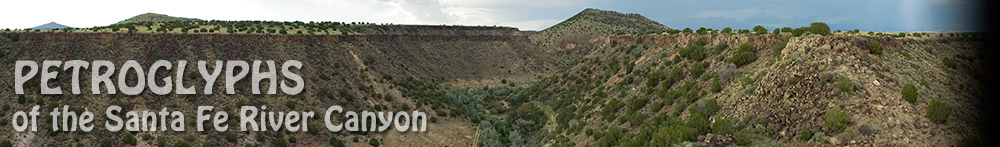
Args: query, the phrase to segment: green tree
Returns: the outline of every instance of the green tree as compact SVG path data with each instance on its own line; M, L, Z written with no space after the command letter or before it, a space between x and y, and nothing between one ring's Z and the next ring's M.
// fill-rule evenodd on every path
M730 135L736 132L739 128L735 126L727 119L718 119L713 123L711 128L713 133L723 135Z
M941 124L946 122L949 116L951 111L949 107L945 104L937 100L932 100L928 105L926 109L926 117L930 119L932 122Z
M918 95L918 92L915 86L915 85L908 83L909 84L905 84L901 92L902 98L907 101L911 103L915 103L917 99Z
M792 28L788 27L782 27L781 30L781 32L786 32L791 33L792 32Z
M806 32L806 29L804 28L795 28L797 29L792 29L791 31L792 35L797 37L800 36Z
M733 30L729 27L727 27L721 30L723 31L720 32L727 34L731 33L732 31Z
M811 22L809 29L811 33L816 34L825 35L829 35L831 34L830 29L828 25L822 22L813 22L812 24Z
M745 43L740 45L739 49L735 52L733 54L727 61L735 64L738 66L742 66L753 62L757 60L756 49L749 44Z
M13 147L13 145L11 141L9 140L5 140L2 142L0 142L0 147Z
M827 130L828 131L835 134L843 132L847 127L850 122L849 118L845 112L841 109L837 107L830 109L827 110L824 119Z
M697 45L692 45L692 46L680 50L678 53L681 57L683 57L687 59L691 59L695 61L700 61L704 59L706 55L705 51L703 46Z
M805 127L801 129L800 135L800 139L803 140L807 140L811 139L814 133L810 128L806 127Z
M136 145L137 143L137 141L135 137L130 133L125 133L125 136L123 137L123 141L125 144L132 145Z
M232 142L236 142L238 138L239 137L235 134L230 132L226 132L224 135L224 137L227 141Z
M840 76L842 77L839 77L835 84L840 91L843 92L852 92L855 85L855 83L845 76Z
M766 34L768 31L765 27L758 25L754 27L753 30L756 34Z
M380 144L377 139L373 138L370 138L368 143L370 144L368 145L375 146L380 146Z
M701 27L695 31L697 32L695 33L701 34L705 34L707 32L706 28L702 27Z
M525 147L527 146L525 138L524 138L520 132L515 129L510 131L508 137L510 141L510 147Z
M872 41L874 42L869 42L868 47L870 53L877 55L881 55L883 52L883 47L880 43L876 42Z
M343 147L345 146L343 142L339 139L335 137L331 136L329 140L329 144L334 147Z
M715 79L716 80L712 80L712 82L710 86L710 90L711 92L716 93L721 92L722 88L720 83L719 80Z
M487 147L502 146L502 144L500 140L501 138L500 134L496 131L494 127L490 121L482 121L479 126L482 131L481 133L480 131L480 138L478 144L481 146Z
M685 33L692 33L693 31L693 30L689 28L685 28L685 30L684 28L682 32Z

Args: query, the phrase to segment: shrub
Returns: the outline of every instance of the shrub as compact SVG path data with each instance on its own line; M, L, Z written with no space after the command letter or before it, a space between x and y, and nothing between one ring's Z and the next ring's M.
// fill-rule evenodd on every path
M734 126L728 119L718 119L713 123L711 128L713 133L723 135L731 135L737 131L738 131L738 127Z
M806 32L805 28L797 28L795 29L794 29L790 32L794 35L793 36L799 37L797 36L800 36Z
M803 140L809 140L811 139L814 132L810 129L811 128L806 127L802 129L801 128L800 139Z
M495 130L494 125L489 121L482 121L479 125L482 130L480 133L480 138L481 138L478 142L479 145L484 146L498 146L502 145L501 140L501 134L499 134L499 132ZM378 146L378 142L373 139L369 140L369 144L373 145L374 146Z
M684 33L692 33L693 31L693 30L689 28L686 28L681 31Z
M944 65L948 67L953 69L957 69L957 64L949 58L943 58L942 61Z
M881 55L883 52L883 46L879 43L875 42L871 42L868 44L868 48L870 52L871 53L877 55Z
M331 136L329 140L329 144L334 147L343 147L345 146L343 142L337 138L332 136Z
M647 75L647 83L646 81L647 87L653 87L660 83L660 81L664 78L665 74L666 73L662 70L656 70Z
M125 133L125 136L123 137L123 141L125 144L132 145L136 145L137 143L137 141L135 137L130 133Z
M103 137L105 138L101 139L100 144L101 147L110 147L112 146L111 142L111 138L109 137Z
M699 45L694 45L687 48L681 49L678 54L682 57L686 58L687 59L691 59L696 61L700 61L704 59L706 55L705 50L704 52L704 47Z
M707 99L704 104L704 109L706 116L713 116L720 109L716 99L712 98L713 99Z
M689 115L687 121L685 125L688 127L693 129L697 131L696 133L697 135L701 135L710 131L710 122L707 117L709 116L707 116L696 113L692 113L694 114ZM690 138L693 139L693 137Z
M915 103L917 99L918 95L918 92L916 88L913 84L908 84L910 83L906 84L905 84L901 92L902 98L907 101L911 103Z
M842 92L849 92L853 90L854 84L850 79L845 76L841 76L837 81L836 84L837 88Z
M647 103L648 105L648 97L632 97L628 99L627 110L631 112L633 112L642 108L646 106Z
M925 47L924 50L928 53L933 54L933 49L930 47Z
M788 32L788 33L792 32L792 28L788 27L783 27L779 30L782 32Z
M228 132L224 134L224 138L228 141L231 142L236 142L238 138L236 137L239 137L235 134L230 132Z
M926 117L930 119L932 122L939 123L945 123L947 120L950 114L950 107L945 104L937 100L932 100L928 105L926 109Z
M753 62L757 59L756 51L753 47L746 43L740 45L739 49L728 59L728 62L734 63L738 66L742 66Z
M707 44L705 40L705 38L699 38L695 41L694 45L697 46L703 46Z
M728 34L732 32L732 29L729 27L727 27L721 30L723 31L720 32Z
M0 142L0 147L12 147L13 145L11 141L9 140L5 140L2 142Z
M713 55L714 54L718 54L720 53L729 47L729 45L725 43L720 43L718 44L714 47Z
M772 53L775 57L780 59L782 56L782 51L786 48L788 41L789 40L782 40L771 47Z
M839 108L833 108L826 111L824 122L825 120L825 124L827 131L836 134L843 132L847 127L850 122L850 121L847 115L844 111Z
M660 128L652 137L651 144L655 145L668 146L671 144L675 144L679 143L683 141L689 141L694 139L700 134L697 128L694 128L687 125L669 125ZM705 119L700 119L692 117L693 115L689 117L689 124L693 121L700 121Z
M722 92L721 91L722 89L721 84L717 79L715 80L713 80L710 87L710 91L714 93Z
M185 141L181 140L183 141L179 141L173 146L176 147L190 147L190 144Z
M368 144L372 146L380 146L380 143L375 138L371 138L370 140L369 138Z
M271 147L286 147L288 143L287 143L286 139L283 138L283 137L279 137L273 141L271 145Z
M165 138L161 136L158 136L157 139L157 146L159 147L163 147L167 146L167 142Z
M754 27L753 30L756 34L766 34L768 31L765 27L758 25Z
M830 29L828 25L822 22L813 22L812 24L811 22L809 29L811 33L816 34L825 35L829 35L831 34Z
M672 30L668 30L667 33L670 34L677 34L681 32L682 31L678 30L670 29Z
M296 102L298 101L286 101L286 106L290 109L295 109L298 103Z
M705 62L699 62L701 63L697 63L693 64L689 70L690 74L690 77L695 78L696 78L702 74L709 65L709 63Z

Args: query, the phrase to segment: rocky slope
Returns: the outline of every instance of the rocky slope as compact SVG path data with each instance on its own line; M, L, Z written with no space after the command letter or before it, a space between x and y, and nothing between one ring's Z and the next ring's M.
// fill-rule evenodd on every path
M682 33L669 35L633 35L613 36L574 65L526 89L523 94L552 108L556 122L548 125L542 144L563 145L652 145L663 144L797 146L842 145L909 146L915 145L948 146L975 141L984 136L979 134L984 117L980 104L985 95L978 78L984 74L979 56L983 46L980 34L934 34L917 37L892 38L846 33L825 36L813 35L793 37L785 33L781 35L725 34L711 33L704 35ZM906 84L916 85L917 97L912 103L904 99L902 92ZM944 118L929 116L943 112L927 108L942 103L949 109ZM744 48L755 56L744 64L735 62Z

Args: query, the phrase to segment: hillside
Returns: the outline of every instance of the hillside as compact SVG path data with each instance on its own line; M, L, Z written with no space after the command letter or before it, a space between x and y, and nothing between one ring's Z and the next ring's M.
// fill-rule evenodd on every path
M99 111L111 104L123 105L124 110L156 110L163 108L182 111L186 114L195 114L195 105L214 105L230 112L242 105L266 105L274 111L299 110L324 110L333 104L344 106L348 110L419 110L427 112L433 119L428 133L402 133L391 131L384 133L330 133L321 127L322 123L314 123L307 133L289 133L282 131L244 133L236 131L220 132L140 133L112 132L100 129L84 134L41 131L30 134L33 138L24 139L16 133L4 133L0 138L13 141L17 144L33 146L74 144L79 143L95 146L106 141L115 146L134 145L123 141L128 138L140 138L137 144L148 146L186 142L192 144L214 144L219 146L268 145L276 146L293 138L298 140L297 146L324 146L332 140L339 140L350 146L364 145L373 140L392 146L419 143L438 146L467 146L476 130L465 115L468 110L459 105L465 102L445 96L440 85L446 83L450 85L519 84L534 81L549 69L554 69L551 58L529 43L526 36L501 34L521 34L515 29L467 28L473 32L462 33L461 29L450 28L441 33L429 29L421 30L428 34L342 35L325 36L309 35L136 34L121 33L2 33L0 39L0 61L9 62L16 60L51 59L107 60L119 63L134 59L145 65L157 60L240 60L263 59L281 61L294 59L305 63L299 72L308 84L304 94L297 96L273 95L248 95L249 82L240 82L237 95L213 95L205 98L179 95L158 96L148 93L138 96L143 98L95 95L77 95L43 96L32 90L16 100L4 101L5 111L26 109L37 104L49 109L64 104L86 104L70 106ZM12 77L13 69L8 67L0 76ZM12 89L0 90L1 95L14 95ZM191 77L185 83L200 83L200 79ZM69 82L64 80L53 84L68 87ZM28 89L38 89L36 84L27 86ZM103 122L105 117L97 117L96 122ZM221 136L236 136L234 141ZM13 132L9 126L0 131ZM69 78L67 74L60 74L60 79ZM194 130L193 124L188 124L188 130ZM6 78L7 85L13 82ZM143 139L149 136L156 139Z
M627 14L611 11L588 8L579 13L553 26L540 31L531 35L530 37L533 43L559 55L564 55L568 54L569 56L584 55L590 50L593 44L598 43L603 36L613 35L619 33L637 32L658 31L663 31L669 28L657 22L653 21L638 14Z
M201 21L200 19L177 17L154 13L145 13L126 19L115 24L119 24L137 23L142 22L160 22L181 21Z
M545 126L543 143L558 146L617 146L680 144L707 145L802 146L848 145L857 146L910 146L914 145L945 146L971 142L985 136L979 135L984 116L980 103L985 94L977 77L983 77L982 62L978 58L983 47L980 35L933 34L920 37L893 38L846 33L825 36L811 35L798 37L770 34L758 35L748 34L716 34L630 35L609 37L611 43L600 46L574 65L514 95L511 104L539 102L552 109L556 121ZM907 85L915 85L914 100L905 100Z
M68 26L67 26L53 22L52 22L45 24L34 27L33 27L30 29L37 30L51 30L56 29L73 28Z

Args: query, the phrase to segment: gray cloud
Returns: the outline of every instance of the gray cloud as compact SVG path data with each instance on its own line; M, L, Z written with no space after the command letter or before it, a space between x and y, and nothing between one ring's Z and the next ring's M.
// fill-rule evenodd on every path
M404 12L415 20L430 23L452 24L456 23L458 16L446 13L443 11L445 7L438 2L438 0L379 0L377 1L387 3L394 6L398 9Z

